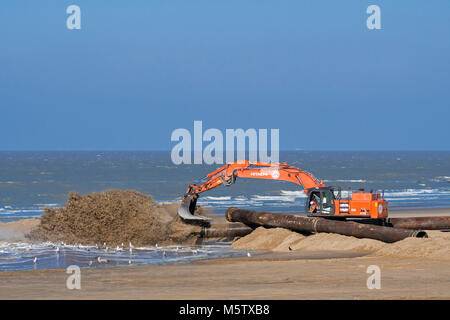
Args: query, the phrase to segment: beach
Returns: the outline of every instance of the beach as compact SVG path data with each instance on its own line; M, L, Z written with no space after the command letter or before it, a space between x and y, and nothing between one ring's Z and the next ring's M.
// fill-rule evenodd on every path
M431 249L420 251L420 242L416 251L415 243L407 244L414 254L408 256L408 251L400 243L390 244L380 250L381 255L367 247L356 247L352 250L336 250L336 248L323 246L306 250L251 251L251 255L195 261L188 264L116 267L98 269L94 268L81 268L81 290L70 290L66 288L67 275L65 269L0 272L0 299L450 299L450 263L449 256L432 255ZM373 265L379 266L381 273L381 289L368 289L366 282L369 276L367 268ZM447 232L429 231L430 239L447 240L450 236ZM390 216L418 216L418 210L391 211ZM450 215L450 209L429 209L427 215ZM351 241L364 241L369 239L355 239ZM405 239L415 241L420 239Z

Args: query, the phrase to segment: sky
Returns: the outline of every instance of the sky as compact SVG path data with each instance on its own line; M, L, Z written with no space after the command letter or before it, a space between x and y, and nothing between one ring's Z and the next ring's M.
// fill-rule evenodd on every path
M176 144L169 139L173 130L183 127L193 132L193 120L202 120L204 129L280 129L280 150L450 150L450 1L403 1L357 0L339 1L195 0L191 1L41 0L5 0L0 2L0 150L169 150ZM81 30L68 30L66 8L73 3L81 8ZM373 4L379 5L381 12L381 30L368 30L366 8Z

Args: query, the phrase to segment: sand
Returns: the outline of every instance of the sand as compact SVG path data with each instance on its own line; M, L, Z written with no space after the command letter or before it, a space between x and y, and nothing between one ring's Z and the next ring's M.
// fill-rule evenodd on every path
M279 257L280 253L247 256L237 259L225 259L202 261L190 264L150 266L138 266L92 269L81 268L81 290L69 290L65 287L68 276L65 269L60 270L0 272L0 299L190 299L338 299L450 299L450 275L449 264L441 261L414 258L399 259L388 256L378 257L367 256L354 258L311 258L299 257L290 259ZM366 285L368 277L367 268L373 264L381 268L381 290L369 290ZM296 256L299 252L283 253L283 255Z
M134 191L109 190L103 192L90 194L82 196L76 193L70 193L65 207L57 209L47 208L41 218L39 225L26 236L31 240L40 241L63 242L67 244L100 245L104 243L111 247L123 244L127 247L130 242L134 245L141 246L159 244L163 245L176 244L195 244L199 238L201 227L183 223L176 213L178 204L161 204L153 200L150 196Z
M406 239L393 244L386 244L375 240L361 239L331 234L319 234L306 236L283 229L270 229L258 228L249 235L234 242L233 247L245 250L270 250L266 253L247 255L241 257L200 261L185 265L133 266L96 269L81 268L81 290L67 290L66 283L68 275L65 270L45 270L0 272L0 299L450 299L450 270L449 251L450 233L429 230L429 239ZM368 277L367 268L373 265L379 266L381 271L381 290L369 290L366 285ZM10 224L0 224L0 228ZM450 216L450 210L445 211ZM408 214L403 210L402 215Z
M248 235L239 239L232 244L232 248L244 250L268 250L276 252L289 251L349 251L370 254L373 256L390 256L398 258L418 258L450 261L450 233L438 231L428 231L429 238L408 238L398 242L389 244L377 240L367 239L362 239L336 234L320 233L308 236L305 236L295 232L280 228L268 229L260 226Z

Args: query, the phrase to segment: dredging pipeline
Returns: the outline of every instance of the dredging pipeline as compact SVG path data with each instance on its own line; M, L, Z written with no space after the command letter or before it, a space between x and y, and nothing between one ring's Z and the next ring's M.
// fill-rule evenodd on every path
M415 230L395 228L377 225L365 224L349 221L344 221L322 218L317 218L301 217L289 214L275 213L241 209L232 207L227 209L226 214L227 220L231 222L241 222L248 226L253 227L261 226L268 227L279 227L288 229L299 232L317 233L322 232L329 233L333 233L360 238L368 238L390 243L402 240L408 237L416 237L420 238L428 236L426 232L421 230Z
M395 228L407 229L436 230L450 230L450 216L433 216L431 217L416 217L394 218L388 218L387 223L391 226Z

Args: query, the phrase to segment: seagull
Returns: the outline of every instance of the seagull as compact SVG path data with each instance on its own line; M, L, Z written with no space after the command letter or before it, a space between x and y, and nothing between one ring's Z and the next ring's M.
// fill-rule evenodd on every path
M121 247L123 250L124 247L124 243L121 243Z
M132 248L134 247L130 241L129 243L129 247Z
M167 252L163 251L163 257L167 256L166 255L166 253Z
M179 249L179 248L177 245L176 250L177 253Z
M92 266L93 262L94 261L89 261L88 264L90 266Z
M198 250L193 250L192 252L195 254L199 253L198 252Z
M103 247L104 249L108 247L106 247L106 242L104 242Z
M97 257L98 262L101 263L108 263L108 260L107 259L103 259L99 256L100 257Z
M132 264L132 261L130 260L127 262L130 264Z
M34 257L33 264L36 264L37 262L37 257Z
M130 246L129 250L130 254L132 254L132 250L133 250Z
M158 244L155 244L155 247L158 248Z
M60 250L59 247L56 247L55 253L56 252L58 254Z
M251 256L250 252L247 252L247 256L250 257L251 257Z

